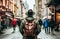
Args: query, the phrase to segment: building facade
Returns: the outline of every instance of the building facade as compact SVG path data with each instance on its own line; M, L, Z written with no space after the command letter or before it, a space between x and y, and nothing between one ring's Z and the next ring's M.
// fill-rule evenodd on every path
M37 15L38 11L38 0L35 0L35 10L36 18L38 18L38 13Z
M44 11L43 10L44 6L43 8L44 3L43 0L35 0L35 6L36 12L35 12L37 16L37 18L41 18L45 15L43 15Z
M52 0L47 4L50 9L50 10L52 13L51 12L52 19L56 19L54 20L56 24L56 31L59 31L60 29L59 30L60 26L60 0Z
M25 12L26 14L26 9L25 4L23 0L20 0L20 11L21 19L25 18L26 17Z
M49 15L50 12L51 14L51 12L47 6L46 3L50 1L51 0L35 0L35 7L37 15L37 17L41 18L46 17L50 16Z
M5 18L5 15L9 16L13 14L13 0L0 0L0 16L4 16Z

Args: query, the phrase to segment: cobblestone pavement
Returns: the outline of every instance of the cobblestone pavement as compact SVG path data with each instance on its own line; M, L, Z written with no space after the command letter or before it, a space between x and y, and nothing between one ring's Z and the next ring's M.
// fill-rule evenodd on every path
M5 34L0 35L0 39L22 39L22 35L20 33L18 29L18 28L17 26L16 31L15 33L12 33L13 29L11 28L12 29L7 29L5 32ZM38 39L60 39L60 34L58 32L54 32L57 33L55 35L47 34L45 33L43 29L42 29L41 33L38 35Z

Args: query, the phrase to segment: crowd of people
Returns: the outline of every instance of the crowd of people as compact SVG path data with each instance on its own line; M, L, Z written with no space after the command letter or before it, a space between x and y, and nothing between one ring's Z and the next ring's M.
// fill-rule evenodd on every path
M54 34L55 25L55 21L54 20L45 18L43 22L43 25L45 29L45 33L50 33Z

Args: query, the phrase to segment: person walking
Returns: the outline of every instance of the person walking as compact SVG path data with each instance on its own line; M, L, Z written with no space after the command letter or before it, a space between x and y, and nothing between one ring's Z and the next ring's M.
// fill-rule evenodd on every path
M5 30L6 28L6 22L5 18L2 18L1 25L1 31ZM3 33L4 32L2 32L2 33Z
M42 26L42 24L43 24L41 19L38 20L40 26Z
M17 24L20 30L21 23L21 19L18 18L17 20Z
M13 32L12 33L16 32L15 31L16 26L17 24L17 20L14 18L13 17L11 23L13 27Z
M45 33L48 33L48 19L46 17L43 22L43 25L45 29Z
M40 27L40 32L43 24L43 23L41 19L40 20L39 18L38 23Z
M54 33L55 21L51 19L49 23L49 28L50 26L49 31L50 34L50 30L51 30L51 34L55 34ZM51 28L51 29L50 29L50 28Z
M48 33L52 32L51 31L51 24L50 26L51 19L48 19Z

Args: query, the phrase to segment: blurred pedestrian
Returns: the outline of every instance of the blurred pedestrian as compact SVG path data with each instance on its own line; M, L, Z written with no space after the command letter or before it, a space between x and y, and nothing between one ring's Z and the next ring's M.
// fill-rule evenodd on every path
M41 19L38 20L40 26L42 27L42 23L43 24Z
M9 27L12 27L11 21L12 21L10 17L9 19Z
M21 23L21 19L18 18L17 20L17 24L20 30Z
M49 32L50 34L50 30L51 30L51 33L54 34L55 22L55 21L51 19L49 23L49 27L52 27L50 28L52 29L49 28Z
M0 15L0 34L3 34L2 29L1 22L2 20Z
M45 33L48 33L48 19L46 17L43 22L43 25L45 29Z
M51 31L51 24L50 26L51 19L48 19L48 33L52 32Z
M13 27L13 32L12 33L16 32L15 31L16 26L17 24L17 20L14 18L13 17L11 23Z
M6 30L6 21L3 17L2 19L1 24L2 28L1 26L1 30L2 32L5 28Z

